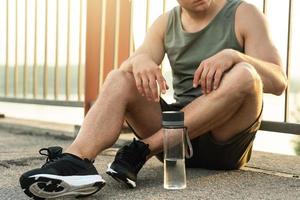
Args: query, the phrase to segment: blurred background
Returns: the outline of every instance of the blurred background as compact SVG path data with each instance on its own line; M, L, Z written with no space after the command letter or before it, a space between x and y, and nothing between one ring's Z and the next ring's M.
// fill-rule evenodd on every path
M93 43L93 38L87 37L87 27L99 26L101 31L99 36L100 42L99 66L93 66L98 68L98 83L100 88L108 69L106 65L107 57L111 56L111 68L117 68L124 58L120 58L120 54L124 51L131 53L141 44L147 30L158 16L178 5L176 0L99 0L101 14L99 20L94 22L89 19L89 11L88 0L0 0L0 112L8 117L78 125L82 123L84 116L84 106L86 99L86 90L92 78L86 73L88 56L86 46L88 41ZM300 124L300 71L299 67L300 61L298 57L300 50L300 36L300 13L295 11L300 9L300 1L284 0L279 1L263 0L246 0L265 13L269 23L270 32L274 42L280 53L284 66L289 78L289 87L286 93L281 96L264 95L264 106L263 119L268 121L283 122ZM259 131L254 146L256 150L293 155L300 154L300 139L297 135ZM166 57L162 64L163 72L170 86L172 78L168 61ZM129 35L127 49L122 49L123 34L124 24L128 25ZM169 102L173 102L172 87L164 97ZM106 45L110 45L109 50Z

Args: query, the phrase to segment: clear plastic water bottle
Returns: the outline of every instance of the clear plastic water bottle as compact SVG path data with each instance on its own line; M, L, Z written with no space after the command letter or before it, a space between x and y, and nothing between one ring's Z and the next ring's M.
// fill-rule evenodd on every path
M185 158L185 136L184 117L184 113L180 111L168 111L163 113L163 118L164 142L164 189L182 189L186 188L186 181Z

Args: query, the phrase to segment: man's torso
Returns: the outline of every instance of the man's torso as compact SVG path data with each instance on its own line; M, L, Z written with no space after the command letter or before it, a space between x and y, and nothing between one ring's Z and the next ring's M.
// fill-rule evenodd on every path
M180 7L177 7L170 11L167 27L164 39L164 46L172 68L173 77L174 97L176 101L183 105L187 104L196 98L202 95L201 89L192 87L192 82L195 70L197 69L202 60L212 56L222 50L228 48L234 49L243 52L244 50L240 43L235 31L235 15L237 7L241 4L241 0L228 0L227 2L210 22L202 30L192 33L185 31L182 24Z

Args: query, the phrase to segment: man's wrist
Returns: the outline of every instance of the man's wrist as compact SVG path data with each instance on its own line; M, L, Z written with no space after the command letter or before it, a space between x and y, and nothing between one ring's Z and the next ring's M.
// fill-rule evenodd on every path
M233 64L236 64L242 62L246 61L244 59L243 53L240 52L236 50L232 49L231 48L231 53L233 61Z
M121 64L120 69L127 72L132 72L132 65L130 61L129 60L128 58L127 60L126 60Z

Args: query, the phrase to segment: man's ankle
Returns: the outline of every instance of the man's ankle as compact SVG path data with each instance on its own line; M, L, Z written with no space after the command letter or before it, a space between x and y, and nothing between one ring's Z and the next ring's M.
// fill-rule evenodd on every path
M91 161L94 161L95 159L94 157L90 156L89 156L85 154L77 148L73 147L74 146L69 146L64 153L71 154L76 156L82 159L82 160L87 159Z

